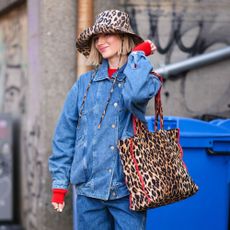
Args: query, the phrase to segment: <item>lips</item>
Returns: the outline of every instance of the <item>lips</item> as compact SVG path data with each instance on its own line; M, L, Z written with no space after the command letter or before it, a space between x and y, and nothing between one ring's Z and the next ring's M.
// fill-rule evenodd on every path
M109 46L104 46L106 47L99 47L99 51L102 53L105 52L108 47Z

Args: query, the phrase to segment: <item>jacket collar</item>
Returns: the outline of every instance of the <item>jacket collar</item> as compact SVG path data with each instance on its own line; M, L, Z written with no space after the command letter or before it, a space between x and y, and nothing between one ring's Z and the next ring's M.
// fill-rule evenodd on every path
M93 80L94 81L101 81L107 79L111 80L110 79L108 75L108 61L105 59L103 59L102 63L98 68L98 70ZM118 71L118 74L117 81L123 81L126 76L125 75L123 72L126 65L125 63ZM117 73L113 74L112 78L114 78L115 77Z

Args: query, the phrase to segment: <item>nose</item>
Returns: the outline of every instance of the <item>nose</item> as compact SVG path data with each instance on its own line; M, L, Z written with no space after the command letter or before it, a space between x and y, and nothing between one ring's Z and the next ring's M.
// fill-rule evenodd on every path
M105 36L103 35L99 35L96 42L98 46L99 45L106 43L105 42Z

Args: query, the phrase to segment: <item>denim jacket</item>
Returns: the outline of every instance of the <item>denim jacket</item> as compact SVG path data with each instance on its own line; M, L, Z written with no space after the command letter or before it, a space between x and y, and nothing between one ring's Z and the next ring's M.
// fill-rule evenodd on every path
M133 135L132 122L131 115L133 114L145 123L145 114L147 103L157 92L161 84L157 77L150 74L152 66L143 52L131 52L125 65L118 70L117 80L104 118L99 129L98 125L111 89L113 78L117 73L113 74L112 79L108 75L108 64L107 59L103 61L94 77L88 92L82 114L81 119L79 119L79 112L88 84L94 71L90 71L82 75L69 91L57 124L53 138L52 153L49 159L49 169L51 173L53 182L51 188L58 188L67 189L70 183L76 186L78 194L105 200L120 198L129 194L126 186L117 146L118 139L129 137Z

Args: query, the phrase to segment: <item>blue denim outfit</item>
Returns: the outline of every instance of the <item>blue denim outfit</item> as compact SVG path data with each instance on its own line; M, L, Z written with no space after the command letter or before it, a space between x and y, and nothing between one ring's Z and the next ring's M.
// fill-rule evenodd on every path
M79 195L78 194L75 206L75 214L76 212L75 218L76 228L73 229L82 230L113 230L111 229L118 230L145 230L146 224L146 212L137 212L129 210L129 195L122 198L114 200L109 200L105 201L91 198Z
M79 119L79 112L87 86L94 71L90 71L82 75L78 81L72 87L68 94L53 137L53 152L49 159L49 169L52 175L53 182L51 187L67 189L69 183L76 185L78 195L104 200L113 200L127 196L129 193L126 186L117 146L118 139L129 137L133 135L131 114L137 116L141 121L145 122L145 114L147 103L157 92L161 84L158 78L150 74L152 67L150 63L143 52L131 52L125 65L118 70L117 81L109 103L107 111L100 128L98 126L102 114L112 85L113 78L117 73L113 74L112 79L108 77L108 64L107 60L103 60L91 84L82 113L81 119Z

